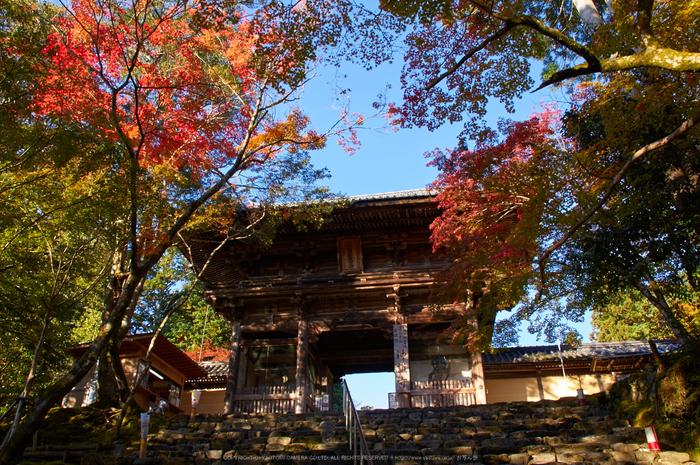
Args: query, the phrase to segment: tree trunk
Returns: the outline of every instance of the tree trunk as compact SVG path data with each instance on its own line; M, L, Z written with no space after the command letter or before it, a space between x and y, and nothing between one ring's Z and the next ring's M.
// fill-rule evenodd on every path
M673 310L668 304L662 292L658 289L653 291L647 286L640 282L635 282L634 285L646 299L654 305L659 311L670 328L677 340L682 344L686 344L692 340L692 338L684 326L677 318Z
M108 348L110 355L110 361L112 365L112 370L115 377L115 384L118 401L120 407L125 402L129 394L128 381L125 374L119 353L121 342L124 336L120 335L121 336L112 340Z
M109 351L105 350L100 355L97 370L97 401L94 405L99 408L111 408L109 407L119 408L120 406L118 394L117 383L111 360L111 355Z
M147 266L134 271L125 282L121 293L105 322L101 327L98 335L85 353L79 360L75 361L69 371L41 393L34 405L24 418L13 435L0 449L0 464L6 464L17 463L21 458L24 450L30 443L34 432L38 429L49 410L61 401L64 396L90 371L101 353L105 350L110 339L116 337L121 326L121 322L126 314L139 283L148 270Z
M655 343L652 339L649 339L648 342L654 360L657 366L657 374L663 373L666 369L666 365L659 352L657 347Z

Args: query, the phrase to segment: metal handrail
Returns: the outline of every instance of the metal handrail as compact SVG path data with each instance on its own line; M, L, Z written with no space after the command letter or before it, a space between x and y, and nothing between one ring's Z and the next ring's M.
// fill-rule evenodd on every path
M359 454L360 464L363 465L366 457L368 465L373 465L373 463L361 425L359 416L351 397L346 381L342 379L343 393L343 413L345 417L345 423L349 438L349 447L350 451L353 455L353 463L357 465L358 453L358 435L360 440L361 454Z

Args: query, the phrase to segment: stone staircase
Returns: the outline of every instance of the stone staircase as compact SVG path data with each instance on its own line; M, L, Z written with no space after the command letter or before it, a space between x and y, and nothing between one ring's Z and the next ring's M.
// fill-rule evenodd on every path
M374 463L384 465L530 464L563 463L593 464L598 463L668 465L685 463L691 464L688 454L671 451L669 445L662 444L663 452L649 452L643 430L614 417L599 404L577 405L575 398L557 401L527 402L478 406L364 411L359 413ZM339 413L237 415L233 416L211 415L190 421L184 416L176 417L169 428L149 435L148 457L138 459L135 451L119 446L107 454L92 453L72 463L96 464L175 465L272 464L353 463L343 419Z

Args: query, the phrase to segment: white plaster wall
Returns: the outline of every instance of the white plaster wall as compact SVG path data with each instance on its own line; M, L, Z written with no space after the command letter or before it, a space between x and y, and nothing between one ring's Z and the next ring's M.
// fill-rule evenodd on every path
M487 391L487 403L522 401L554 400L564 397L572 397L577 395L577 389L582 388L585 394L594 394L609 390L614 382L614 374L588 374L584 375L567 376L565 380L562 376L499 379L486 379L485 384Z

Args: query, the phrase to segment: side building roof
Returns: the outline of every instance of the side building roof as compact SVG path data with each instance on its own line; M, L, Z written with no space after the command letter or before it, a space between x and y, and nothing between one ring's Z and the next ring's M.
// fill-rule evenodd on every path
M186 379L207 377L207 373L205 370L161 334L158 335L152 353L183 375ZM150 344L154 334L153 332L144 334L130 335L123 338L120 347L120 355L126 354L140 350L146 351ZM78 346L69 351L75 357L81 357L87 350L91 343L80 343Z
M561 372L562 359L565 367L570 374L591 373L628 372L640 370L653 359L651 349L647 341L618 341L620 342L586 343L575 347L563 345L560 349L557 345L521 347L513 347L490 354L483 354L482 358L486 377L491 379L523 376L538 376L555 375ZM673 340L657 340L655 343L660 354L666 355L680 348L681 344Z

